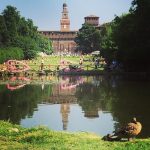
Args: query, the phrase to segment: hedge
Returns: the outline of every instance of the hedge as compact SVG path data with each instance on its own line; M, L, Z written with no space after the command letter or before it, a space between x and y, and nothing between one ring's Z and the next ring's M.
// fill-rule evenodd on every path
M7 47L5 48L0 48L0 62L1 64L8 60L13 59L20 60L24 58L23 50L21 48L15 47Z

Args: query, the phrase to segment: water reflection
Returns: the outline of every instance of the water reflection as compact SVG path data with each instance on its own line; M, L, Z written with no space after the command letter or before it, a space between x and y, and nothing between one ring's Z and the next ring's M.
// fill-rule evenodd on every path
M28 81L29 83L30 79L29 78L22 76L16 77L18 76L13 76L9 78L9 82L10 81L12 82L7 83L6 87L7 85L7 89L11 90L11 91L19 89L23 87L27 84Z
M24 81L20 79L20 83L26 84L26 86L23 86L19 89L15 90L11 90L7 89L6 85L10 84L11 86L13 80L7 80L2 79L0 86L0 120L9 120L14 123L20 124L24 126L29 127L37 125L46 125L50 128L57 130L80 131L90 131L102 135L106 134L121 126L127 122L130 121L133 116L137 117L137 119L141 121L143 125L143 129L141 137L146 137L150 135L150 131L149 127L150 125L149 120L150 108L149 110L150 102L150 95L149 91L150 87L150 83L146 82L141 82L124 80L122 77L116 76L105 77L103 76L64 76L60 77L54 76L38 76L34 77L30 77L28 81Z

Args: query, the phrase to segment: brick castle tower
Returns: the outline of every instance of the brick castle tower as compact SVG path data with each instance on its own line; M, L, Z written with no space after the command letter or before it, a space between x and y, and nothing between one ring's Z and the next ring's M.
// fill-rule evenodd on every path
M63 5L62 17L60 21L61 31L62 32L66 32L70 31L70 20L68 14L68 10L67 5L65 2Z

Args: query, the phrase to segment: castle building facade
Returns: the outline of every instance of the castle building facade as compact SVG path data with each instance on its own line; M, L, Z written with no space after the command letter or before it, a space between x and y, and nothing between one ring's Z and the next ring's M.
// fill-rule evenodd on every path
M52 42L53 52L56 54L62 55L63 54L74 54L76 50L77 46L77 45L74 40L77 35L77 32L79 31L71 31L70 28L70 22L68 8L66 3L64 3L63 6L62 17L60 21L60 31L41 31L39 32L49 38Z
M66 2L65 4L64 2L63 7L62 16L60 20L60 31L40 31L38 32L45 36L49 38L52 42L53 53L60 55L65 54L75 54L77 49L77 44L75 43L75 39L77 35L78 31L79 30L75 31L70 30L70 21L68 9ZM100 29L99 21L99 17L92 15L85 17L85 21L84 23L93 25L95 27L98 29Z

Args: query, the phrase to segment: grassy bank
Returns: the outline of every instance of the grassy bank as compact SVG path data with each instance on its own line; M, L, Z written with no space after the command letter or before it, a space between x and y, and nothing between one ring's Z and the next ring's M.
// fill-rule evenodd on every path
M23 128L17 125L13 125L7 122L0 121L0 149L5 150L57 150L114 150L112 149L119 150L149 150L150 148L150 139L138 140L136 140L132 142L108 142L102 141L100 137L94 134L82 132L78 133L57 132L55 131L49 130L43 127L34 128L26 129L28 128Z
M46 56L44 57L38 57L35 59L26 61L26 62L31 68L31 70L35 70L36 71L40 69L41 62L43 61L44 63L44 70L56 70L56 69L58 65L60 69L67 67L70 65L77 65L79 66L80 57L78 56L60 56L62 57L58 56ZM83 63L81 67L83 68L81 69L88 70L95 70L95 67L94 62L88 60L93 58L90 56L84 56L84 60L85 60L87 61L83 61ZM101 70L105 69L102 67L100 67L96 70ZM64 63L64 65L61 64L62 60Z
M30 70L29 73L30 71L32 72L41 70L41 62L43 62L44 66L43 65L43 70L46 72L56 71L58 68L58 66L60 70L64 68L70 67L68 66L71 65L80 66L82 69L87 70L95 70L95 68L94 62L90 61L93 58L90 56L84 56L83 62L81 66L79 65L80 59L82 57L76 56L48 56L40 57L40 56L35 59L31 60L22 60L22 62L23 62L30 66ZM3 68L7 69L5 68L7 67L2 64L0 64L0 72L1 72L5 69ZM100 66L102 67L98 67L96 70L104 70L104 67Z

